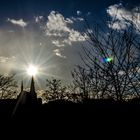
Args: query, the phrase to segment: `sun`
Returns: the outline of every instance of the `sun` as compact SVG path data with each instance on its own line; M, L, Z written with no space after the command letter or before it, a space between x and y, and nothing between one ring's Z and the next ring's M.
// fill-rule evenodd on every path
M38 68L36 66L30 65L29 66L27 69L27 74L31 76L35 76L38 72Z

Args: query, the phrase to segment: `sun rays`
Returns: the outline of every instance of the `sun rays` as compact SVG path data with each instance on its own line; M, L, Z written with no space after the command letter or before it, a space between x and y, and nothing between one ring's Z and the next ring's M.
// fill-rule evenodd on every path
M31 65L29 65L29 66L26 71L27 71L27 74L31 76L36 76L36 75L38 72L38 67Z

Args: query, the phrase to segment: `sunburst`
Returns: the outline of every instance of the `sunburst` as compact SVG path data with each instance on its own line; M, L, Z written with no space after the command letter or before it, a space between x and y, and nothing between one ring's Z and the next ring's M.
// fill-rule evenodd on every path
M27 69L27 74L31 76L36 76L36 75L38 72L38 67L33 65L29 65L29 67Z

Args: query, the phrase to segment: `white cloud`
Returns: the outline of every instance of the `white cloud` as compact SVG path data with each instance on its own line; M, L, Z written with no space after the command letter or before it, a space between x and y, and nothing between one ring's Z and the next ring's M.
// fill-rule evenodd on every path
M71 18L66 18L66 22L70 24L73 24L74 23L73 20L69 19Z
M62 42L65 44L72 45L72 42L68 39L64 39Z
M85 41L85 37L83 37L83 36L80 32L75 30L70 27L69 28L69 24L73 24L74 22L74 20L69 18L65 18L62 14L58 13L59 12L52 11L48 17L48 19L45 29L46 35L52 37L56 38L57 36L57 40L55 39L54 38L52 42L55 46L62 47L66 45L70 45L74 42L78 42ZM81 18L80 20L82 20Z
M77 18L77 20L81 21L85 21L84 20L83 18Z
M71 17L72 20L75 21L84 21L84 19L80 17L76 18L75 17Z
M82 14L82 12L78 10L77 13L78 16Z
M108 7L107 12L112 19L114 23L111 25L110 23L109 25L111 28L116 29L123 29L127 28L130 24L130 22L133 23L136 28L139 29L140 25L140 13L139 9L140 7L137 7L133 9L129 10L124 7L123 6L121 3L119 4L112 5Z
M17 20L8 18L8 22L13 23L11 24L17 25L21 27L26 27L27 26L27 22L26 22L22 19Z
M123 8L121 3L119 4L112 5L108 7L107 12L112 18L113 18L117 17L115 18L121 20L123 19L122 16L122 14L123 16L125 12L124 8Z
M84 19L79 17L77 18L72 17L70 18L66 18L61 14L57 12L53 11L49 14L47 22L44 28L46 36L47 36L51 37L52 43L54 46L58 47L57 49L53 50L53 53L58 56L62 58L66 58L67 57L61 54L63 53L61 53L64 47L69 45L70 46L74 43L82 42L86 41L86 35L81 33L79 31L72 28L72 24L74 24L76 22L83 21Z
M122 29L126 29L128 24L124 21L125 22L121 21L116 21L112 24L108 24L109 27L113 29L121 30Z
M10 57L0 56L0 63L7 63L15 60L15 56Z
M54 52L56 56L63 58L66 58L66 56L63 56L61 53L60 49L56 49L52 51Z
M43 16L36 16L35 19L36 24L37 23L41 21L43 18Z
M64 47L65 45L61 42L58 40L52 40L52 44L53 44L58 47Z
M67 26L67 20L64 19L66 18L62 17L64 16L54 11L52 11L48 17L48 20L47 25L46 25L50 32L53 31L65 32L69 32L69 28Z
M75 42L80 41L78 42L85 41L85 36L82 36L81 33L72 29L71 30L69 33L69 38L68 38L71 42Z

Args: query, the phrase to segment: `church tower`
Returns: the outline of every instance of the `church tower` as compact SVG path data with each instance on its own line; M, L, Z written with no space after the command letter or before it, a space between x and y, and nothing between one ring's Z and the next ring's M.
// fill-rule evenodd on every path
M24 91L23 86L23 80L21 83L21 91L18 97L17 98L17 102L12 113L12 116L17 114L18 116L18 114L22 116L23 115L27 115L25 114L30 112L31 114L29 115L32 115L33 112L36 111L37 108L39 104L42 104L42 100L39 99L38 101L37 97L37 93L35 91L35 87L34 78L32 77L31 79L30 92Z
M21 83L21 92L23 92L23 80Z
M35 103L36 105L37 101L37 95L35 91L35 88L34 79L32 75L31 81L30 90L30 94L32 102L33 103Z

